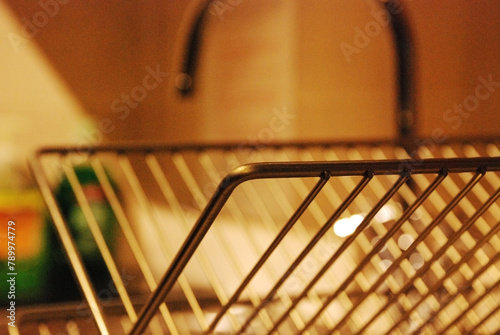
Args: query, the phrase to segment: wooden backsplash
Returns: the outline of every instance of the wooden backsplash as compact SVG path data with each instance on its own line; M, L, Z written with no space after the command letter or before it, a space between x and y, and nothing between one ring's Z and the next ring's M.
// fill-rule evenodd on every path
M74 0L66 2L30 40L38 46L86 111L98 121L110 119L115 128L105 136L110 140L201 141L206 140L230 140L327 139L392 138L396 135L394 103L394 59L390 35L386 28L376 30L377 19L372 11L377 2L366 0L217 0L213 2L225 11L210 13L203 36L198 90L192 98L181 99L174 87L186 34L193 12L204 1L129 1L125 3ZM416 126L420 137L432 137L436 129L441 129L446 136L499 136L500 126L500 76L498 27L500 23L500 6L498 1L467 1L401 0L402 9L408 12L417 49L416 93L418 118ZM113 102L130 93L143 82L148 67L170 73L159 85L133 107L125 117L113 110ZM6 4L11 8L22 25L43 9L38 2L22 2L7 0ZM347 57L341 46L346 43L355 46L357 34L366 29L374 29L368 42L357 46L359 51ZM454 105L465 105L465 109L459 110Z

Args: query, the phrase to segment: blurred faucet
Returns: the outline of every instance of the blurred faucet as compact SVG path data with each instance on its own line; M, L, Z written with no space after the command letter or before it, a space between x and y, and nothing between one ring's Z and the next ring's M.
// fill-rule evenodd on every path
M385 8L390 18L390 25L393 36L395 52L397 84L397 94L396 115L398 128L399 144L404 147L409 154L414 154L417 146L415 127L416 114L415 107L414 60L415 55L413 41L411 37L408 21L406 15L407 11L403 10L400 0L383 1Z
M215 0L207 0L205 4L201 8L194 18L193 22L188 33L187 42L182 61L180 73L176 77L175 84L176 82L176 88L181 95L181 96L186 97L192 95L194 90L195 76L198 60L201 42L201 38L204 22L205 22L210 4Z
M396 116L398 131L398 141L401 146L405 148L410 155L415 153L417 145L415 139L415 90L413 74L414 70L414 58L413 45L407 20L406 13L400 0L374 0L377 6L381 4L385 9L390 20L389 25L393 38L395 51L396 67L397 93ZM184 55L182 61L180 73L176 76L176 88L182 97L188 97L192 95L194 91L196 82L196 73L202 36L203 27L207 18L210 6L215 0L207 0L196 15L190 28Z

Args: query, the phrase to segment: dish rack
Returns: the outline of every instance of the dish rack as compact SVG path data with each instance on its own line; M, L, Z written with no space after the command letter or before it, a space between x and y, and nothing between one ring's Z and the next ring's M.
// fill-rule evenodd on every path
M31 166L79 284L85 303L27 311L20 318L18 332L37 330L41 333L162 334L307 334L466 333L491 334L500 332L500 141L493 139L483 141L436 143L421 146L411 156L401 147L391 142L346 144L338 143L294 143L251 146L235 144L215 145L52 148L39 150L31 162ZM62 174L68 179L109 272L117 297L109 298L95 290L54 194ZM89 165L95 173L118 224L116 249L107 243L74 170L81 164Z

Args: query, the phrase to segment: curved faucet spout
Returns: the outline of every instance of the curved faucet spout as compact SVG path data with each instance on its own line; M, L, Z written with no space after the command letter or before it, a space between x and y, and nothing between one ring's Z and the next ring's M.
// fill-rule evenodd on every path
M213 0L208 0L201 10L196 15L190 28L184 55L181 66L181 70L176 79L176 88L181 95L185 97L189 96L194 92L195 76L201 43L203 27L209 7Z
M416 148L415 133L415 93L414 78L413 74L414 70L414 50L406 13L400 0L375 0L377 3L382 2L385 10L390 18L390 22L389 26L393 36L396 62L397 97L396 120L398 131L398 143L410 153L414 152ZM193 95L196 83L196 73L202 41L203 26L206 20L211 4L216 0L208 0L195 17L189 33L180 72L177 76L176 81L176 88L182 97L188 97Z

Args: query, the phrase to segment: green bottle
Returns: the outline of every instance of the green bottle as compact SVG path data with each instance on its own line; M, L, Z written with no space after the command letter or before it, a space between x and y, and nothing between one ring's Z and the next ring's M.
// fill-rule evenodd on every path
M103 298L108 298L116 296L116 291L106 266L84 215L77 201L68 179L64 178L54 192L61 211L68 225L74 241L97 293ZM107 200L103 190L93 169L88 166L79 166L75 168L75 173L80 183L106 242L112 253L115 249L116 219ZM74 279L73 273L53 225L51 224L49 243L51 250L51 271L50 278L51 288L50 292L51 300L58 301L79 300L79 286ZM112 182L113 188L117 189Z

